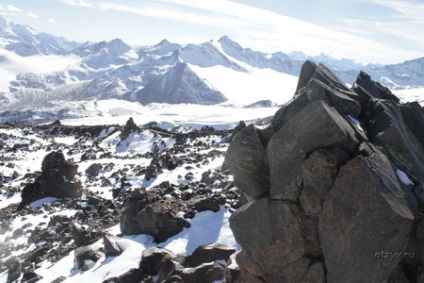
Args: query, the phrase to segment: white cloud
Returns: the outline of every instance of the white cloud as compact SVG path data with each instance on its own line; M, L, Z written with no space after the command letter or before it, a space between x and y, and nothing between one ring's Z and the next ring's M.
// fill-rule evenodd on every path
M32 18L36 18L34 19L38 18L38 15L34 14L35 13L28 12L27 15Z
M422 52L407 49L395 44L389 44L390 39L375 36L375 32L387 33L399 36L407 37L411 40L416 40L417 33L422 33L415 25L412 29L409 21L395 23L401 27L395 27L391 21L383 21L377 25L375 19L348 19L344 21L344 25L327 28L292 18L270 11L227 0L202 1L196 0L152 0L140 1L136 4L123 4L116 1L106 0L97 2L84 0L60 0L66 4L135 14L167 21L174 21L180 23L187 23L196 25L199 31L203 25L208 30L218 30L238 41L243 45L254 49L271 52L280 51L290 52L296 50L301 50L310 55L316 55L323 52L338 58L351 58L364 63L373 62L392 63L404 60L407 52L409 59L422 56ZM378 4L385 5L405 15L412 7L393 0L371 0ZM416 21L422 21L422 15L421 7L418 12L412 12L408 19L413 16ZM424 46L424 42L417 42L418 46ZM420 24L420 30L424 25Z
M371 38L375 38L383 42L388 46L397 46L406 49L403 51L412 53L421 52L416 56L423 57L422 52L424 45L424 16L424 4L418 4L403 0L371 0L371 2L391 11L391 13L382 14L379 18L364 17L348 18L340 19L340 25L334 27L342 32L354 34L364 37Z
M91 8L94 7L91 3L85 0L61 0L62 3L68 5L74 6L89 7Z
M18 13L22 11L20 8L10 5L7 5L6 8L9 12L13 13L17 12L15 13Z
M45 20L49 21L48 22L53 24L57 22L53 19L51 18L49 18Z
M372 39L368 39L363 36L359 36L316 25L288 17L266 10L226 0L203 1L193 0L155 0L143 4L133 5L116 4L106 1L99 4L98 8L138 14L167 20L192 23L201 26L212 26L225 29L228 35L241 43L255 49L272 52L277 51L285 51L302 50L311 55L316 55L323 52L338 58L351 58L363 63L374 62L400 62L405 55L405 50L382 43ZM419 57L419 53L410 51L411 58ZM385 28L380 25L380 29Z

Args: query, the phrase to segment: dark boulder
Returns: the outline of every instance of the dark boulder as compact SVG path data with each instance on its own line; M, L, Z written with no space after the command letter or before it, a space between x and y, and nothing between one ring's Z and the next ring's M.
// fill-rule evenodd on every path
M97 250L95 250L90 246L85 246L75 249L74 252L75 259L74 262L74 268L77 269L81 269L84 271L91 269L95 264L103 255L103 253Z
M285 269L290 264L301 259L306 255L320 255L320 249L316 228L306 228L305 220L300 209L294 204L290 202L278 201L273 201L267 198L252 201L238 209L230 218L230 226L238 243L242 246L242 250L237 256L237 261L242 269L255 277L268 282L277 282L270 279L284 276Z
M107 257L113 256L117 256L121 254L122 253L122 249L120 248L116 242L116 241L112 235L104 234L103 238L104 246L104 251Z
M6 265L8 270L7 281L8 283L16 280L21 276L23 268L21 262L15 257L11 257L5 262L5 266Z
M158 274L161 268L165 261L171 260L176 258L176 255L170 251L162 248L153 247L146 249L142 252L142 258L140 262L139 269L143 270L145 274L153 276Z
M267 147L267 151L271 175L271 198L276 199L281 199L296 200L299 194L301 167L308 154L321 148L339 147L350 154L354 152L358 145L358 141L355 136L355 132L347 121L333 108L329 106L322 100L318 100L311 103L285 124L271 139Z
M379 99L392 100L399 103L399 98L392 94L392 92L386 87L379 83L372 80L370 75L362 71L358 74L357 78L352 87L352 90L360 95L365 99L375 98Z
M215 263L209 262L211 263L204 263L198 266L190 268L184 268L182 272L179 275L184 283L212 283L225 278L225 269L221 264Z
M127 206L122 215L120 227L123 234L147 234L153 236L157 242L162 242L182 231L185 228L190 226L189 222L182 218L177 217L176 214L179 211L174 211L173 208L165 205L148 204L139 210L139 205L135 202Z
M193 205L194 209L198 212L209 210L216 212L220 210L220 204L219 198L207 196L207 197L196 199L193 201Z
M389 156L390 158L413 178L421 183L424 183L424 140L419 138L422 138L420 130L414 129L424 123L423 116L417 111L414 116L417 120L412 122L410 117L408 120L409 124L405 123L403 117L408 117L398 104L393 100L380 100L371 98L367 104L367 117L366 121L369 140L377 146L382 148L385 154Z
M281 129L284 125L296 115L311 102L318 100L324 101L329 105L335 108L343 115L350 115L357 118L361 110L360 103L360 97L354 92L346 87L346 85L330 70L322 64L318 65L310 61L306 61L303 65L300 74L297 89L293 98L276 112L272 121L271 125L277 130Z
M99 237L99 233L95 232L84 226L77 223L72 223L70 227L71 233L74 240L75 244L77 247L94 243L98 238Z
M115 277L104 280L103 283L130 283L151 282L153 283L153 281L144 281L145 277L146 277L143 271L139 269L134 268L132 269L118 277Z
M210 244L204 244L196 248L192 254L185 258L184 265L190 267L194 267L204 263L220 260L228 261L230 256L236 251L234 248L226 246L225 244L217 243L212 243Z
M269 171L268 160L264 146L255 127L251 124L240 131L235 137L229 146L225 160L225 163L233 174L234 182L235 186L241 189L246 198L250 200L263 195L267 193L269 189Z
M64 154L60 151L54 151L45 156L42 163L42 171L40 176L36 178L34 182L26 185L21 193L22 199L18 209L21 209L28 204L34 201L44 197L69 198L80 198L82 194L82 187L80 182L76 178L78 166L64 159Z
M135 123L132 117L130 117L127 121L125 126L122 131L120 135L120 139L123 140L127 139L131 133L136 131L139 130L139 129Z
M90 165L85 171L88 175L95 177L97 176L102 168L102 165L98 163L94 163Z

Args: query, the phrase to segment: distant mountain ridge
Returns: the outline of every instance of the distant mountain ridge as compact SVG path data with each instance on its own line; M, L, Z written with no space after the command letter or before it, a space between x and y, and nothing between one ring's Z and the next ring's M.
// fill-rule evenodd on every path
M200 44L189 44L185 46L176 43L172 43L165 39L156 45L134 49L119 39L94 43L87 42L80 44L47 34L38 32L26 26L12 24L0 16L0 47L25 57L38 54L49 55L76 55L80 59L64 69L49 73L25 73L17 75L9 84L9 89L0 93L0 109L17 108L58 99L63 100L121 99L143 103L173 103L217 104L228 100L228 94L211 84L206 73L198 70L210 70L215 67L217 72L224 70L236 76L255 73L259 70L272 70L279 73L297 76L305 59L323 63L335 71L347 83L353 82L358 72L362 70L370 74L375 79L394 89L399 88L424 86L424 57L394 65L363 65L347 59L338 60L323 54L315 57L309 57L300 52L294 52L287 54L280 52L270 54L243 47L225 35L217 41L211 41ZM231 84L232 77L227 78Z
M41 33L36 31L30 27L13 23L6 20L4 17L0 16L0 47L10 51L12 51L21 56L28 56L40 54L49 55L53 54L58 55L62 55L67 53L73 49L79 46L79 43L73 42L61 37L57 37L46 33Z

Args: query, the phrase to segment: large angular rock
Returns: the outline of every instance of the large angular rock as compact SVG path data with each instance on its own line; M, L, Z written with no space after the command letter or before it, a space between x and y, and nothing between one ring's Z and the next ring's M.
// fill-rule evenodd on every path
M147 249L142 252L142 258L140 262L139 269L143 270L144 273L148 275L157 275L165 261L171 260L176 258L176 255L170 251L162 248L153 247Z
M221 260L227 261L234 252L236 251L235 248L229 247L224 244L220 243L211 243L209 244L204 244L196 248L192 254L185 258L184 265L190 267L194 267L200 265L200 264L214 261Z
M358 74L357 78L352 87L352 90L358 94L364 99L367 100L370 98L385 99L392 100L399 103L399 98L392 94L390 90L386 87L379 83L372 80L370 75L362 71Z
M268 194L269 190L269 170L268 161L264 145L255 127L251 124L240 131L235 137L228 149L225 160L225 163L233 174L234 182L235 186L242 190L247 199L249 200Z
M301 210L294 204L290 202L269 200L267 197L263 199L252 201L238 209L230 218L230 226L238 243L243 247L242 251L238 254L237 259L241 269L255 277L270 280L270 278L282 278L284 269L290 264L300 259L305 255L316 255L320 254L320 249L318 241L318 236L314 228L305 229L307 221L302 214ZM268 282L278 282L276 281L265 281Z
M328 196L323 209L319 227L320 239L327 269L327 282L382 282L387 281L399 262L401 258L383 258L378 255L385 252L392 254L406 251L408 244L414 217L414 200L411 193L403 190L399 185L397 178L391 167L390 163L384 155L377 151L372 156L366 157L358 156L342 167Z
M42 171L41 176L37 177L33 183L28 183L24 188L21 195L22 200L17 210L21 209L26 205L34 201L45 197L68 198L80 198L82 194L82 185L75 177L79 166L66 160L62 152L60 151L54 151L45 156L42 163Z
M277 130L281 129L283 126L309 104L314 101L319 100L325 101L329 105L335 107L342 115L350 115L357 118L361 110L359 101L360 99L357 94L347 88L345 84L330 70L322 64L318 65L310 61L306 61L303 65L300 74L297 88L294 97L276 112L272 121L272 126Z
M121 141L127 139L131 133L136 131L139 130L139 129L135 123L132 117L131 117L127 120L126 124L119 137L120 137Z
M412 111L409 115L402 111L399 105L393 100L381 100L372 98L368 102L368 116L366 120L367 124L369 139L376 145L382 148L385 153L398 165L414 179L419 181L420 183L424 183L424 142L421 130L415 128L423 125L424 121L422 115L417 110L413 116ZM408 118L408 125L403 118L404 116ZM416 121L411 120L412 117L416 118Z
M189 268L184 268L182 272L179 275L183 281L181 282L188 283L198 283L203 282L207 283L210 282L210 283L225 279L225 268L221 265L217 263L210 262L208 263L204 263L198 266Z
M74 268L76 269L80 269L80 268L84 271L91 269L95 264L104 254L100 251L93 249L93 247L89 246L85 246L83 247L77 248L74 252Z
M308 154L320 148L327 148L338 147L350 154L354 152L358 144L353 128L349 124L334 108L330 107L321 99L311 103L283 126L271 139L267 147L267 154L269 162L271 179L271 189L270 194L272 199L276 199L297 200L301 183L300 172L301 174L301 167Z
M122 252L122 250L118 245L113 235L107 234L103 234L104 249L106 257L115 256L117 256L121 254Z
M190 223L184 219L176 216L176 212L170 208L159 204L148 204L139 210L138 204L135 202L126 207L122 215L120 225L122 233L127 235L136 234L147 234L153 236L158 243L167 240L168 238L177 234L185 228L190 227Z

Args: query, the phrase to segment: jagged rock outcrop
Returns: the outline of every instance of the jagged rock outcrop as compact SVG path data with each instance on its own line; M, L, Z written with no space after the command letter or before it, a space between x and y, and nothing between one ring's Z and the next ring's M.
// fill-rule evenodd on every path
M18 211L32 202L45 197L68 198L80 198L82 194L82 186L80 182L76 180L76 176L78 165L72 163L66 160L62 152L60 151L54 151L45 156L42 163L42 171L40 176L36 178L34 182L29 183L23 188L21 196L22 200L18 207Z
M257 129L252 125L243 128L234 138L228 150L225 163L233 174L235 186L239 188L249 201L238 209L230 218L230 226L242 249L235 257L240 268L240 273L230 278L229 282L417 282L424 279L422 249L424 242L421 232L424 225L423 217L424 137L424 110L416 103L402 104L387 88L375 82L364 72L360 73L351 90L326 67L307 61L302 68L296 92L292 100L277 111L270 126L263 130Z
M135 123L132 117L130 117L127 121L125 126L120 135L120 139L123 140L127 139L132 132L134 132L139 129Z

